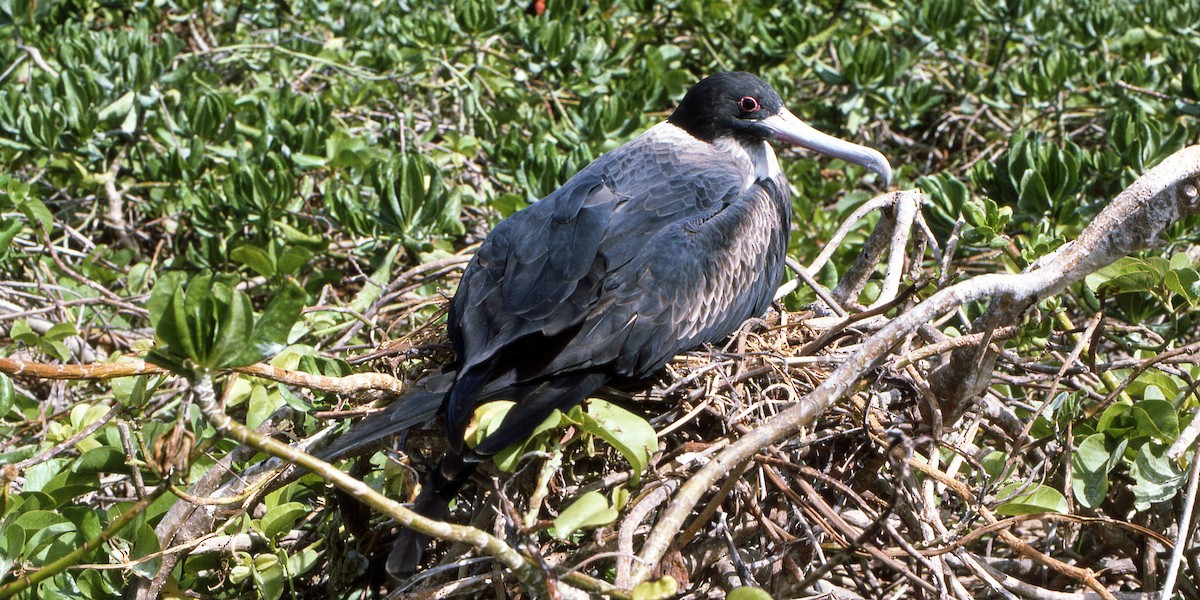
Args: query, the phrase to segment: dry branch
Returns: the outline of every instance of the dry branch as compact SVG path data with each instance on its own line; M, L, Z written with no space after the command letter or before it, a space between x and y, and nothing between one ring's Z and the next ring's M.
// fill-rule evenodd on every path
M370 391L381 391L396 394L402 393L406 387L401 381L387 374L374 372L358 373L338 377L321 375L276 367L261 363L229 370L233 372L318 391L348 395L358 394ZM83 365L63 364L51 364L0 357L0 373L16 376L22 375L54 380L91 380L98 381L121 377L168 374L169 370L139 359L129 359L111 363L95 363Z
M1022 274L1008 277L1009 283L996 289L988 309L973 325L972 332L983 332L1018 323L1026 311L1037 302L1059 292L1067 286L1129 254L1155 245L1165 231L1182 218L1200 213L1200 145L1179 150L1142 176L1118 196L1081 234L1079 238L1033 264ZM933 389L942 401L944 422L949 425L958 419L989 384L998 353L985 344L958 350L930 376Z
M1200 145L1182 149L1142 176L1114 200L1076 240L1035 264L1025 273L983 275L943 290L899 316L862 344L861 348L813 391L763 425L738 439L683 484L645 541L632 580L644 582L669 549L676 532L683 529L688 516L717 480L766 448L802 431L839 400L871 369L880 364L894 348L928 322L968 302L992 298L992 308L981 321L985 330L1009 324L1029 307L1121 257L1154 244L1164 230L1180 218L1200 212L1197 178L1200 174ZM980 364L960 350L942 371L939 389L943 399L964 397L990 382L991 362ZM947 387L970 380L970 386L956 386L955 394L945 394Z

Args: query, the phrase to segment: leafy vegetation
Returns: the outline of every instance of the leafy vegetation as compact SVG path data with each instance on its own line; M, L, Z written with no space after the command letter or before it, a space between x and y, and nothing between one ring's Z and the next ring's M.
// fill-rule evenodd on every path
M119 368L141 357L158 366L111 379L100 369L69 381L8 366L0 378L0 597L105 598L158 578L159 590L185 589L216 598L365 597L392 585L378 577L389 522L355 513L312 473L277 488L254 486L213 505L224 470L252 471L267 459L219 435L195 405L190 391L198 373L215 373L223 406L236 419L297 442L318 438L366 399L231 371L265 360L278 369L330 376L382 370L410 378L448 358L436 329L458 268L492 224L551 191L584 165L660 120L698 77L719 70L751 70L775 85L793 111L821 129L880 148L897 168L896 186L927 192L926 216L935 240L958 239L951 280L988 272L1016 272L1070 241L1126 184L1200 134L1200 5L1195 0L1142 2L929 0L837 3L545 1L206 3L202 2L0 2L0 314L0 360ZM991 391L1013 408L1033 441L1016 442L983 416L958 424L945 438L965 459L956 476L1002 515L1069 513L1125 521L1177 540L1190 457L1167 454L1195 417L1199 394L1200 221L1179 222L1159 249L1119 261L1038 307L1005 346L1013 354ZM655 442L640 419L602 400L555 419L529 444L500 458L517 475L503 492L520 498L524 538L572 566L616 542L587 528L618 527L628 505L655 493L649 481L687 476L677 459L769 418L772 408L730 401L748 394L771 405L781 389L695 363L731 356L717 351L683 360L642 404L623 403L671 431ZM795 458L825 478L794 471L841 511L860 510L839 484L886 505L901 473L884 465L887 448L858 428L864 416L840 412L821 423L828 436L800 441L763 461ZM780 157L796 198L792 256L815 257L847 216L871 197L862 168L790 154ZM1018 533L1030 544L1096 571L1131 562L1102 579L1110 589L1154 589L1165 546L1147 536L1119 544L1095 526L1048 521ZM793 528L797 503L766 471L752 468L720 510L722 522L680 536L720 535L769 517L769 499ZM405 446L413 455L378 454L356 474L394 498L409 498L421 451L436 447L436 431ZM869 596L909 579L854 553L828 577ZM768 593L678 558L666 574L696 597L741 585L744 598ZM789 577L849 542L829 535L815 551L761 550ZM817 278L831 286L847 270L875 222L858 224ZM739 364L804 379L821 375L757 361L795 347L786 335L741 356ZM188 503L219 507L206 530L190 538L164 529ZM945 500L963 536L977 528L969 501ZM485 528L496 513L481 497L463 499ZM795 312L816 298L802 285L782 303ZM614 580L611 559L580 566L595 578ZM674 584L664 578L634 594L664 597ZM799 592L761 578L756 584L782 596ZM895 423L917 421L916 411L895 409ZM1196 594L1195 566L1179 589ZM990 584L962 575L973 592ZM1050 581L1045 568L1021 578ZM955 336L961 321L938 325Z

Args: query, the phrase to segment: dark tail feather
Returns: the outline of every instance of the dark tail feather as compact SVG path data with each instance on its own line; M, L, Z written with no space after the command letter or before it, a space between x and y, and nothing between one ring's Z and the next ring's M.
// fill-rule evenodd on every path
M431 420L435 417L454 381L454 372L444 372L428 376L421 380L411 389L382 411L369 415L315 455L326 461L334 461L372 449L380 442L391 436Z
M527 437L555 408L568 409L578 404L607 379L607 375L596 373L582 373L571 376L558 378L524 388L508 388L514 397L523 399L511 409L498 430L489 435L475 449L459 453L453 451L445 455L430 473L430 477L415 501L412 510L424 516L444 522L449 512L448 506L476 468L479 463L513 443ZM415 573L429 540L428 536L403 528L394 544L387 562L387 571L393 578L402 579ZM451 439L461 439L461 435L451 434Z
M474 471L480 459L471 452L467 457L457 454L446 454L431 471L429 479L414 502L412 510L423 516L444 522L449 515L449 504L455 497ZM404 527L394 543L386 564L389 575L397 579L404 579L415 573L430 539L427 535Z

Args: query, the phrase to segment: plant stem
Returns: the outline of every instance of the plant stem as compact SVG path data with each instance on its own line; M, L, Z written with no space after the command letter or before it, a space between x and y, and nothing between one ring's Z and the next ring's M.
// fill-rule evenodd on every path
M108 527L97 537L86 542L75 550L61 557L42 568L0 587L0 599L11 597L32 587L37 584L62 572L78 563L82 558L119 533L122 529L145 511L151 503L155 500L168 488L161 484L110 523Z
M463 543L493 557L513 572L528 592L537 597L545 596L545 583L537 576L537 571L513 548L499 539L477 528L447 523L427 518L382 495L361 481L341 471L324 461L272 438L262 435L231 418L216 401L211 372L202 372L190 383L199 407L205 417L218 433L267 454L296 464L315 473L365 504L392 518L401 525L435 538Z

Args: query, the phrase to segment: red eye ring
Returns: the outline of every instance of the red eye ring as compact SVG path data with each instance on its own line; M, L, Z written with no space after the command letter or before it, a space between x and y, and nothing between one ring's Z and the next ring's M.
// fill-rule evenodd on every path
M757 99L751 96L745 96L738 101L739 107L743 112L757 112L761 107Z

